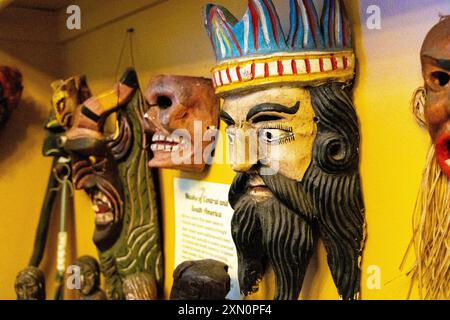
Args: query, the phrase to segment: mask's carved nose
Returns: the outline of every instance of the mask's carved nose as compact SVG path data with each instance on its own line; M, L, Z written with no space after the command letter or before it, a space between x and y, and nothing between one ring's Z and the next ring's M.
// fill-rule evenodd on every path
M61 135L57 140L57 146L60 148L64 148L66 144L68 139L65 135Z

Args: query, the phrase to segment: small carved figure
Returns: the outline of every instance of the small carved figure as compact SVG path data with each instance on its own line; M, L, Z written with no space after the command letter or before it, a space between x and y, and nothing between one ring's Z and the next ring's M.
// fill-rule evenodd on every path
M35 267L27 267L27 268L19 272L16 278L15 285L15 289L17 297L17 300L45 300L46 298L45 277L43 272L39 269Z
M80 277L81 275L80 283L81 287L79 291L80 296L80 300L106 300L106 296L104 292L100 289L100 268L99 264L96 259L90 256L82 256L77 259L73 264L80 267Z
M199 261L186 261L179 265L175 270L173 276L174 281L170 296L170 300L225 300L227 295L230 290L230 277L228 273L228 266L221 262L213 260L203 260Z

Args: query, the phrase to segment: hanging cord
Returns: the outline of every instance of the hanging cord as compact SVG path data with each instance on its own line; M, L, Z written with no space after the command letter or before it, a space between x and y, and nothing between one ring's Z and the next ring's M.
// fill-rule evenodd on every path
M63 300L64 296L64 277L66 261L67 237L66 223L67 213L67 206L69 199L73 197L73 187L70 179L71 175L71 169L69 165L65 163L59 163L53 170L54 177L58 181L59 185L57 189L60 190L61 197L60 200L60 222L58 235L57 254L57 272L56 276L57 288L55 292L54 300Z
M114 84L116 84L119 80L119 74L123 59L124 54L127 47L127 42L130 56L131 67L136 70L136 66L134 52L134 48L133 37L135 29L134 28L130 28L126 30L126 33L123 40L119 57L114 76Z
M131 28L127 29L125 34L120 53L114 77L114 85L115 85L120 81L119 77L120 67L121 67L124 54L125 50L127 46L128 41L129 45L130 60L132 68L136 71L136 67L134 53L133 36L135 29L131 27ZM117 101L116 105L118 106L119 102L119 85L117 88ZM138 77L138 83L139 89L138 89L140 92L140 82Z

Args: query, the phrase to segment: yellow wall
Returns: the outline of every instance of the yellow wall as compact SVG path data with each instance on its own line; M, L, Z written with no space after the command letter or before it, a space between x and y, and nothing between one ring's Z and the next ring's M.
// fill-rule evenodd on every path
M135 27L134 45L137 69L144 87L152 76L162 73L199 76L207 76L214 63L213 54L203 28L202 8L210 1L199 0L125 1L80 1L83 17L82 31L69 31L64 28L65 14L61 12L58 19L58 33L62 48L60 69L55 56L42 55L44 61L31 65L25 62L32 56L9 58L8 63L18 65L26 75L26 91L24 103L6 130L0 134L0 196L4 218L0 226L1 239L0 256L4 257L0 266L0 298L13 298L12 285L15 272L25 264L31 251L34 230L46 182L49 160L39 157L42 138L41 124L45 119L47 102L50 96L48 85L53 78L85 73L94 94L110 88L113 84L120 51L126 28ZM354 1L348 9L354 24L359 71L354 95L362 131L362 156L361 169L367 216L367 240L363 263L362 299L402 299L406 297L409 282L399 266L411 236L411 216L429 141L427 135L417 127L410 112L409 103L412 92L421 83L418 54L420 45L426 33L437 20L437 13L445 9L443 4L425 5L427 1L414 0L410 9L382 17L383 29L370 31L365 26L365 1L361 1L361 8ZM174 260L174 229L173 177L182 177L221 183L230 183L234 175L228 165L215 165L205 174L189 174L166 170L160 172L166 267L166 297L171 286ZM301 298L312 299L338 299L326 262L324 248L320 245L317 256L313 257ZM76 218L77 254L96 254L91 240L94 222L89 200L82 192L76 192ZM380 290L369 290L366 285L367 268L373 264L381 268L382 286ZM244 0L217 0L240 18L247 4ZM28 118L25 110L28 96L40 104L35 108L40 117ZM288 1L275 0L285 24L288 20ZM271 298L273 291L264 282L263 289L255 298ZM17 147L10 147L5 157L4 137L12 139ZM27 134L21 138L14 133L24 128L28 125ZM129 55L125 54L121 70L129 63ZM0 59L7 55L2 44L0 51ZM57 49L52 45L46 45L44 49ZM108 18L115 20L109 24Z
M26 266L31 256L35 230L38 222L40 209L46 186L51 160L40 155L44 136L43 126L49 113L48 104L51 92L50 82L61 75L61 59L59 53L60 49L52 35L56 25L56 16L46 13L20 9L8 9L0 13L0 64L18 67L23 74L25 88L22 101L19 107L13 114L6 127L0 131L0 258L0 299L11 299L15 297L13 288L15 277L18 271ZM50 257L43 262L43 269L50 272L53 268ZM34 23L20 23L24 21L31 21Z

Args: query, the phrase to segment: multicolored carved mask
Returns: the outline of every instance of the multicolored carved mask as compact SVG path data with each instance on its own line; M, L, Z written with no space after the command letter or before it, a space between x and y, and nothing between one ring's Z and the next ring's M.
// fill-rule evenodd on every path
M52 98L52 106L55 118L53 123L48 124L51 128L54 125L62 127L66 129L72 125L72 120L76 107L92 96L85 76L77 76L64 80L60 80L54 81L51 85L54 92Z
M351 45L350 29L343 0L325 0L320 21L312 0L290 0L291 26L289 35L285 37L275 8L271 0L250 0L245 16L239 21L223 7L210 5L206 8L205 22L207 31L216 54L218 65L213 71L213 79L216 91L224 100L221 118L227 123L232 165L237 174L229 193L230 203L235 211L232 223L232 234L238 252L240 290L247 295L257 291L268 261L275 272L276 284L276 299L298 299L306 270L317 243L316 230L326 246L329 266L341 299L353 299L358 297L360 281L360 264L364 239L364 206L361 192L359 170L359 132L357 116L351 98L350 86L354 77L355 58Z
M433 142L428 154L426 167L423 175L421 188L415 208L414 219L414 247L417 258L413 272L413 279L419 282L420 298L433 300L440 299L448 300L450 296L450 262L449 258L450 236L450 98L450 17L445 17L430 30L422 46L421 57L423 75L425 82L425 87L416 91L414 102L414 112L420 125L428 130Z
M212 81L209 79L193 77L162 75L151 80L145 93L145 98L150 107L145 115L146 121L146 131L153 136L150 148L154 156L149 163L149 167L178 169L188 171L203 171L210 159L213 151L214 141L219 119L219 99L215 96Z
M50 116L45 126L46 132L46 137L44 141L43 150L44 156L58 157L67 155L63 148L59 145L60 139L62 134L71 127L73 120L74 113L77 107L92 96L91 92L88 86L87 81L85 76L77 76L64 80L58 80L52 83L51 86L53 90L53 93L51 101L52 105Z
M12 111L18 106L22 93L23 89L22 82L22 75L17 69L5 66L0 66L0 128L3 127L10 116Z
M113 90L87 100L75 110L72 126L61 139L61 143L72 158L73 182L76 189L84 189L90 196L95 214L95 224L94 241L99 251L101 268L106 280L107 295L109 299L124 299L123 283L129 276L140 272L149 273L158 285L162 285L162 257L161 253L158 214L154 186L151 172L147 165L148 161L148 151L143 148L147 143L143 125L145 104L138 87L137 75L133 70L129 70ZM158 288L154 287L150 291L157 292Z

